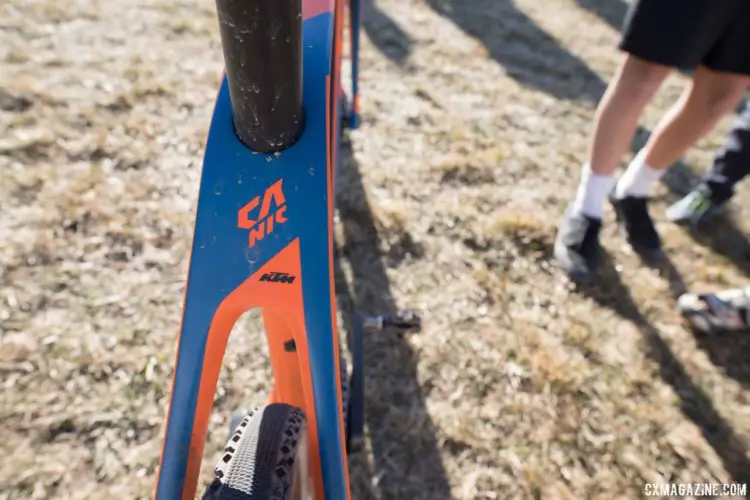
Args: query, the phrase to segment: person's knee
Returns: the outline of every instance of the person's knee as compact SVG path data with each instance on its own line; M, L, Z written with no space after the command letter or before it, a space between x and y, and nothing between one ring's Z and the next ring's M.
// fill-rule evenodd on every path
M671 71L670 67L665 66L640 59L633 56L628 56L624 63L615 83L615 92L624 98L634 101L643 102L650 100L659 88Z
M750 78L742 76L731 76L711 74L704 70L701 76L696 75L696 79L691 90L690 97L687 102L688 106L706 115L722 115L736 108L748 88Z

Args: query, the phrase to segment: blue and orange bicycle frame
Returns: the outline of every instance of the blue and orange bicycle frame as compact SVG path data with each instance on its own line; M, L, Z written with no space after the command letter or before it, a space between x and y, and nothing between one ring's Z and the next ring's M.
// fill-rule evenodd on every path
M236 137L226 74L222 77L206 147L190 261L165 434L155 493L156 500L193 499L197 490L206 434L226 345L234 324L243 313L256 307L262 310L274 378L268 402L283 402L301 408L307 417L310 473L316 499L339 500L350 498L341 393L339 345L336 323L333 269L333 238L334 186L338 157L338 140L342 123L342 101L341 73L344 3L338 0L303 0L303 79L305 130L296 143L278 154L255 154ZM356 125L360 0L350 0L349 9L352 38L353 108L350 125Z

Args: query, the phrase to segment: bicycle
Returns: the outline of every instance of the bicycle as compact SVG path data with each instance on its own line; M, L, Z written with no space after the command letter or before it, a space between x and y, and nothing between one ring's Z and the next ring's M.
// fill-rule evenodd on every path
M333 246L334 186L338 161L338 138L344 125L358 127L358 74L360 0L348 1L352 75L350 98L340 85L345 2L337 0L216 0L225 65L207 141L164 442L154 496L157 500L194 499L208 424L227 341L236 319L250 309L261 307L275 383L265 407L233 418L225 452L215 470L215 479L205 492L203 499L350 499L346 451L362 437L364 422L361 331L393 325L407 330L419 324L418 317L356 318L351 377L340 355L333 283Z

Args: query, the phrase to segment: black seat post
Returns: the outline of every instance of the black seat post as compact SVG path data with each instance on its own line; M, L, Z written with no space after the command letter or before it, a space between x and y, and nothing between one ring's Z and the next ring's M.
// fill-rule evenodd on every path
M292 146L301 136L304 126L304 116L302 102L302 11L301 0L216 0L224 56L235 128L239 139L252 150L264 153L278 152Z

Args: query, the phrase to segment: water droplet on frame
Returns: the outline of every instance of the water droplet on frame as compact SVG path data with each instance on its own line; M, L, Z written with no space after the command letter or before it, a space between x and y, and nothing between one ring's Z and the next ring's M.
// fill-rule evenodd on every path
M257 247L247 247L244 252L246 261L252 265L256 264L260 258L260 253Z

